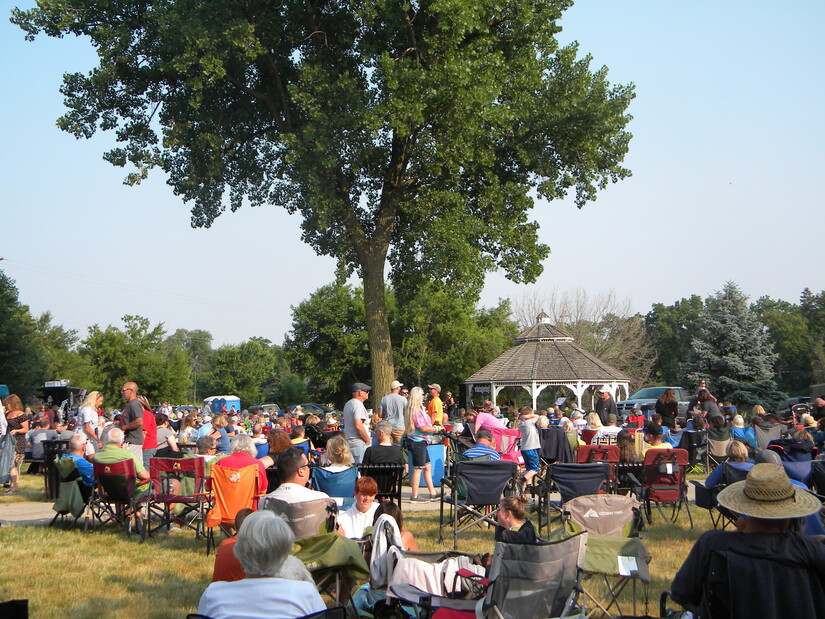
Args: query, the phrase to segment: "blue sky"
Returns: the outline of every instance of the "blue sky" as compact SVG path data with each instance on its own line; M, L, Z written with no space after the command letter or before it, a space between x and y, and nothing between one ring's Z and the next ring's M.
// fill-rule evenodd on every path
M606 65L612 82L635 84L637 96L631 107L633 139L626 162L634 177L612 186L579 212L570 201L537 204L533 213L552 252L536 285L514 285L496 273L488 276L481 300L485 306L533 291L582 287L594 294L612 289L644 314L655 301L668 304L691 294L709 295L733 279L753 299L766 295L796 302L802 289L825 290L825 216L818 179L822 178L825 126L822 115L825 2L661 2L579 2L564 15L562 42L579 41L581 53L591 53L594 67ZM291 323L290 307L333 279L334 261L319 257L300 241L299 220L278 207L247 208L220 217L209 231L189 227L189 207L176 198L159 172L137 189L121 185L126 172L101 160L113 140L107 135L79 141L54 126L64 107L58 90L63 72L88 70L96 60L87 41L73 39L24 41L22 32L4 20L0 25L0 61L4 83L0 114L5 121L0 149L0 183L4 190L0 218L4 236L0 266L17 283L21 300L37 313L50 309L57 321L84 334L90 324L118 324L124 314L139 314L168 328L209 329L218 345L262 335L280 344Z

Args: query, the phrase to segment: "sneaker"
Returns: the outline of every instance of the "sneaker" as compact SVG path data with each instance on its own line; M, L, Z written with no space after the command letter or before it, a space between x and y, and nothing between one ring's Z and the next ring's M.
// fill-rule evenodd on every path
M430 497L429 501L432 502L439 502L441 499L440 495L434 495Z
M427 503L430 501L420 496L415 496L410 498L410 502L413 503Z

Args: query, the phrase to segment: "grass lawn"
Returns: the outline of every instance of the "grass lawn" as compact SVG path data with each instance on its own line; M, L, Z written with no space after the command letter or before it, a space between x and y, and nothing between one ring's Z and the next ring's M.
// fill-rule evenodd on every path
M205 542L196 542L191 531L175 532L169 535L159 534L140 545L136 536L128 539L123 531L110 525L84 535L81 530L65 531L36 526L5 526L0 529L0 550L3 554L3 577L0 581L0 600L28 598L31 617L100 617L181 618L196 610L199 597L210 581L214 556L205 556ZM660 517L643 532L644 543L654 557L650 565L653 581L649 589L651 614L658 612L658 595L666 589L698 536L711 526L705 510L693 509L695 528L689 529L684 513L676 525L664 524ZM404 524L415 536L422 552L451 548L451 535L445 530L445 544L438 545L438 511L405 513ZM475 553L492 552L492 530L478 528L459 541L459 550ZM21 500L43 500L43 478L22 475L21 491L13 497L0 496L0 510L5 502Z

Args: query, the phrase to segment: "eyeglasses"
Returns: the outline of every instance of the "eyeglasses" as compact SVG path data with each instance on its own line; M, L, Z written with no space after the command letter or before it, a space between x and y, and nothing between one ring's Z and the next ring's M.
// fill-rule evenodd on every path
M122 393L128 391L134 391L134 389L132 388L121 388L120 391Z

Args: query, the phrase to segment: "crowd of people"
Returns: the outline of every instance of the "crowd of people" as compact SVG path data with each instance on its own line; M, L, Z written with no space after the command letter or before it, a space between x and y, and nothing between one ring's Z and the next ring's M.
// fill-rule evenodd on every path
M74 417L68 418L60 408L42 406L35 414L15 395L7 396L0 409L0 475L8 475L8 494L18 490L21 464L26 457L35 463L43 458L43 442L58 439L69 440L65 458L75 459L85 499L91 494L94 481L92 462L109 463L133 460L139 494L149 491L149 461L154 457L200 457L210 467L257 467L259 510L242 509L235 518L236 534L223 542L217 550L213 578L201 597L198 612L211 617L277 615L298 617L325 608L308 571L290 552L294 540L291 528L264 507L269 498L292 504L330 498L311 484L313 466L334 474L361 464L410 464L411 503L438 501L429 447L443 442L446 428L452 426L453 439L467 438L462 457L498 460L502 455L493 436L501 429L518 428L525 484L541 471L539 429L558 425L574 451L586 442L618 445L621 462L641 462L647 450L678 447L682 431L704 430L710 439L730 442L727 455L731 466L747 474L747 479L727 488L718 501L740 516L738 532L708 532L698 541L673 583L673 598L687 608L700 609L706 602L702 588L712 549L725 548L761 556L768 554L818 569L825 566L825 546L806 535L804 521L821 508L818 501L792 482L769 454L751 460L758 426L783 425L783 435L810 446L813 454L825 441L825 416L803 415L791 423L756 408L748 425L732 404L718 401L701 383L682 424L673 390L666 390L653 407L620 417L610 391L602 389L592 411L554 407L539 412L526 405L509 418L491 399L476 408L461 409L449 392L442 401L440 384L408 387L396 380L371 411L365 405L371 394L370 386L356 381L341 416L304 414L300 407L277 416L266 412L214 412L210 409L179 416L166 402L156 412L131 380L122 386L123 409L113 415L102 414L103 396L96 391L89 392ZM392 501L377 502L378 486L373 477L358 476L351 505L337 515L337 535L360 541L381 516L394 519L404 550L418 551L417 540L405 527L401 506ZM498 506L496 540L533 544L540 541L530 520L527 497L504 497ZM721 467L708 476L707 485L718 483ZM421 496L422 481L430 496Z

